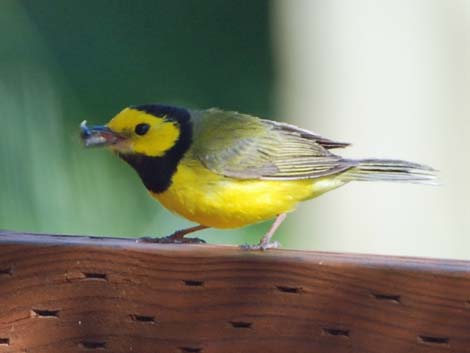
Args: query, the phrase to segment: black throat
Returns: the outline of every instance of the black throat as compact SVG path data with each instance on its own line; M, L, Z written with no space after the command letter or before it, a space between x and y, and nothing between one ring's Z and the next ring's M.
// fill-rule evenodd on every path
M170 186L172 182L172 177L176 171L178 164L184 156L191 144L192 140L192 125L189 113L186 109L157 105L146 105L133 108L157 115L167 115L169 119L173 120L179 125L180 133L176 144L161 157L151 157L140 154L120 154L118 155L136 170L146 188L150 191L156 193L161 193L167 190Z

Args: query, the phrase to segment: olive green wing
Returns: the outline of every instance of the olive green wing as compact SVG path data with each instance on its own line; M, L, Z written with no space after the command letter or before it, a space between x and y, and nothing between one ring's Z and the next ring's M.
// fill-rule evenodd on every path
M348 146L348 144L325 139L309 131L288 124L280 123L234 112L227 112L216 109L211 109L195 114L193 145L191 151L192 157L198 159L209 169L221 175L242 179L291 180L313 178L334 174L351 167L351 163L332 153L328 149Z

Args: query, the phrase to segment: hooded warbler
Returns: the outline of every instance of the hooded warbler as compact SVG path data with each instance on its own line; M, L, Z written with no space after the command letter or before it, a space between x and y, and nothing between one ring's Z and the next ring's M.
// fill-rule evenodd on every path
M81 125L81 137L85 146L106 146L135 169L149 193L168 209L199 225L178 231L164 238L153 238L153 242L181 243L202 241L196 238L184 238L186 234L209 227L220 228L235 228L275 218L270 230L261 238L259 244L245 247L249 249L265 249L277 246L277 242L271 242L271 237L282 222L288 212L293 211L299 202L311 199L351 181L390 181L424 183L432 183L435 178L434 169L427 166L402 160L382 159L347 159L331 152L332 149L348 147L348 143L334 141L293 125L259 118L245 114L217 109L193 110L158 104L128 106L103 126L87 126L85 120Z

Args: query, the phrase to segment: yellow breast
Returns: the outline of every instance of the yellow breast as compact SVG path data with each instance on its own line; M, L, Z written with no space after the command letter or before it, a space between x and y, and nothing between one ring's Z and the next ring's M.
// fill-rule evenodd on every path
M253 180L242 180L225 177L214 173L207 169L198 161L183 159L179 165L177 171L173 176L170 188L160 194L152 193L166 208L194 222L211 227L220 228L235 228L274 218L278 214L292 211L298 202L317 196L343 184L334 177L315 179L279 181Z

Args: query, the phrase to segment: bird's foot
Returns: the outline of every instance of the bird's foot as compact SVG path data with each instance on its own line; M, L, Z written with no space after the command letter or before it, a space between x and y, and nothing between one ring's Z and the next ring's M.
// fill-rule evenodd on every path
M259 244L253 245L246 244L240 245L240 249L247 251L264 251L270 249L275 249L280 247L280 243L277 241L272 241L274 242L267 241L269 242L260 242Z
M175 231L175 232L168 236L158 238L148 237L142 237L137 239L137 242L153 243L166 244L203 244L207 242L202 239L198 238L186 238L185 235L200 230L208 228L202 225L197 226L188 228Z
M206 241L202 239L198 238L183 238L172 235L168 235L170 236L156 238L150 237L141 237L136 240L136 242L143 243L147 243L168 244L202 244L206 243Z

